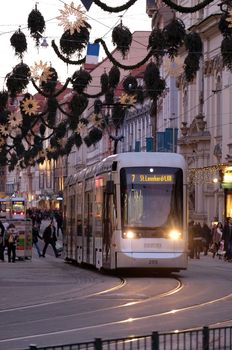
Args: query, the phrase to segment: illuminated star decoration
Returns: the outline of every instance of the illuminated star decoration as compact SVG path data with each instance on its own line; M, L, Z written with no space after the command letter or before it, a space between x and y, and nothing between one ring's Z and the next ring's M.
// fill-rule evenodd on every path
M7 125L0 125L0 134L2 134L4 136L8 136L9 134L9 130Z
M227 23L228 21L229 23L228 27L231 28L232 28L232 10L231 10L227 12L229 13L227 14L229 14L227 18L226 19Z
M38 102L31 96L30 98L25 99L22 103L22 111L26 114L30 116L34 115L37 111L39 108Z
M170 76L177 77L179 76L183 73L184 69L184 60L178 57L176 57L173 59L171 59L167 57L166 56L163 60L163 67L166 73Z
M59 25L64 27L65 31L69 30L71 35L73 34L75 30L80 33L80 27L85 27L85 20L86 22L87 18L85 15L85 11L81 10L81 4L76 7L75 7L73 2L72 1L70 5L66 4L64 6L64 10L59 10L61 13L61 15L57 17L58 21L59 19L60 21Z
M102 115L100 114L95 114L94 112L90 118L90 122L96 127L102 127L103 121Z
M125 105L134 105L136 102L136 97L132 95L126 94L122 94L119 98L119 100L120 104Z
M42 60L41 59L39 63L36 63L35 61L34 66L30 67L31 73L32 78L35 80L41 80L41 78L43 74L43 72L47 70L49 68L46 62L44 64Z
M9 117L9 119L8 123L11 129L12 128L16 128L21 125L22 122L22 118L21 114L14 112L12 112Z
M79 122L77 126L76 133L78 134L82 137L84 136L87 130L86 124L81 122Z

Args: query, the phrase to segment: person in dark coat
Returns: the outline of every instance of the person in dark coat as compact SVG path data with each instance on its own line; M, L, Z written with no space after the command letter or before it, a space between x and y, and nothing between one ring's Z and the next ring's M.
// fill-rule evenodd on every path
M204 223L202 229L203 245L204 256L205 255L209 254L208 253L208 252L212 238L211 230L207 224L208 223Z
M193 248L194 258L199 259L200 259L200 254L202 250L202 228L200 224L201 223L195 223L193 227Z
M62 237L63 235L63 219L62 214L61 212L57 212L56 214L55 212L55 217L57 224L57 237L59 237L59 230L61 231Z
M230 217L225 224L223 230L222 239L224 242L224 248L226 252L225 255L225 260L230 261L232 258L232 218Z
M6 237L5 237L7 249L8 251L8 261L9 263L12 262L14 263L16 259L16 250L18 239L18 234L13 223L10 223L8 227L6 233Z
M43 233L44 246L43 249L42 253L42 257L45 257L45 255L47 248L49 244L52 246L54 253L56 257L59 257L60 255L57 250L56 247L56 240L57 242L56 233L55 227L52 219L49 224L45 229Z
M0 221L0 260L4 261L4 257L5 243L5 228L1 220Z
M42 239L42 238L39 233L39 229L38 224L39 223L35 222L32 228L32 242L36 249L39 257L43 256L42 255L38 242L38 238L41 239Z

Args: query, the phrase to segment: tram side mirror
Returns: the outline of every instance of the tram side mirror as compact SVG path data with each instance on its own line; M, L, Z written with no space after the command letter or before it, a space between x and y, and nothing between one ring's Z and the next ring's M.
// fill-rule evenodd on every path
M114 181L112 180L108 180L106 183L106 193L110 195L114 194Z

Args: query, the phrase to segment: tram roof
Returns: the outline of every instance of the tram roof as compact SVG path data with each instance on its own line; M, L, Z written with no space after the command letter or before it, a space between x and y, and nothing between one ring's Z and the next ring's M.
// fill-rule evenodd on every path
M101 161L85 168L71 176L67 179L65 185L71 185L83 179L89 178L99 173L111 171L113 162L118 162L120 168L123 167L128 167L139 166L143 167L147 166L170 167L175 167L183 169L185 172L186 168L186 164L183 156L179 154L175 153L159 152L126 152L109 156Z

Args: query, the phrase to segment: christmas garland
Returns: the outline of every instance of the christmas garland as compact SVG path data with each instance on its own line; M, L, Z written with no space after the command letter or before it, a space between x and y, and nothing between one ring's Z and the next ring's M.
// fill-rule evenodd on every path
M69 59L69 58L64 57L60 52L54 40L52 40L51 45L55 52L58 57L64 62L68 64L77 65L79 65L85 63L86 59L86 55L84 58L77 60L74 61Z
M205 7L214 1L215 0L204 0L203 2L196 5L192 7L188 7L180 6L175 3L171 0L162 0L166 5L175 10L179 12L186 13L192 13L196 12L201 9Z
M111 62L112 63L116 66L126 70L130 70L141 67L144 64L149 60L152 56L153 55L152 50L148 52L148 53L141 61L136 64L132 65L128 65L128 66L121 63L116 60L109 51L104 40L99 38L95 40L95 43L101 43L107 56Z
M130 0L126 3L123 5L116 7L112 7L107 5L99 0L93 0L93 4L94 3L98 6L103 10L107 12L116 12L114 13L120 12L126 10L136 3L137 0Z

